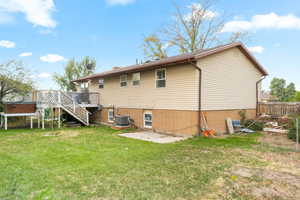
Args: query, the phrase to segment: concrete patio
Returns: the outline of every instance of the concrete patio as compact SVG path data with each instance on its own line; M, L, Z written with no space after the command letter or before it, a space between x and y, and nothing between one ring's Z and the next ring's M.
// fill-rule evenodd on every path
M159 133L157 133L149 131L145 131L141 132L129 133L119 134L119 136L124 137L135 139L152 142L155 143L165 144L168 143L172 143L188 139L190 137L175 136L167 135Z

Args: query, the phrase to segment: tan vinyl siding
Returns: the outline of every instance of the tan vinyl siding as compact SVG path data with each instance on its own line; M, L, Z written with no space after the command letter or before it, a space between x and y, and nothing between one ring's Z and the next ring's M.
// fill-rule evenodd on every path
M256 109L256 82L261 79L262 75L242 52L237 48L233 48L220 53L209 56L199 61L198 64L202 70L202 110L215 110L238 109Z
M114 106L120 108L155 109L165 109L188 110L198 110L198 71L191 65L180 65L166 68L166 88L156 88L155 81L155 70L141 72L140 76L141 78L139 86L132 86L132 73L128 74L128 83L127 87L120 87L120 76L110 77L104 79L104 89L98 89L98 79L94 79L90 87L90 92L99 92L101 104L105 107Z

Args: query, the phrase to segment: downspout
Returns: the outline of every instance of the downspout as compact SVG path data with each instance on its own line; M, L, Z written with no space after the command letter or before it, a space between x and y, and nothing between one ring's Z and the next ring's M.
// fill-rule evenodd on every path
M198 136L201 136L202 133L201 128L202 130L201 119L201 96L202 92L201 89L202 84L201 86L202 80L202 71L200 67L196 64L194 62L190 62L190 64L196 68L199 72L199 74L198 87L199 87L197 92L199 93L198 100L198 113L199 111L198 118Z
M256 82L256 116L258 116L258 112L259 100L259 96L258 91L259 93L258 89L259 91L258 85L268 76L263 76L260 80Z

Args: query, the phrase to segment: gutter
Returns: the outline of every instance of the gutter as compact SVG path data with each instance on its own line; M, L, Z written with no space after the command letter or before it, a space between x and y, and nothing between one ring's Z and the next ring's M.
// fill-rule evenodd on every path
M259 96L258 91L259 93L258 89L258 85L268 76L266 75L264 76L260 79L260 80L256 82L256 116L258 116L258 112L259 98L258 100Z
M200 67L196 64L194 62L190 62L190 64L196 68L199 72L199 74L198 87L199 87L197 92L199 92L198 103L198 113L199 111L198 120L198 127L199 133L198 131L198 136L201 136L202 133L201 128L202 130L201 117L201 99L202 93L201 89L202 83L201 85L202 81L202 71Z

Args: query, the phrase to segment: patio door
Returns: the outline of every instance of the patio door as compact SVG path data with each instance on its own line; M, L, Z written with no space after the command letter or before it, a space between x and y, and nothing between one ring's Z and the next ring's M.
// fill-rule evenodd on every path
M144 128L152 129L152 111L145 111L144 114Z

